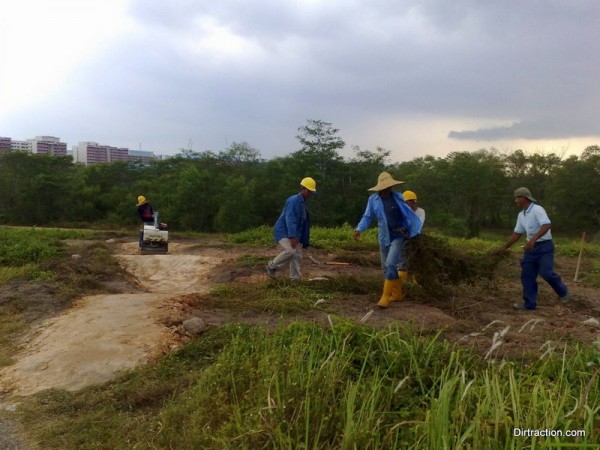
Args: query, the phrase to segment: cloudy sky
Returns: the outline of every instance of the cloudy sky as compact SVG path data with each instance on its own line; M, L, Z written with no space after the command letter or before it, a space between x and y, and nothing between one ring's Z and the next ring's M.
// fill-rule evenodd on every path
M21 141L39 135L58 136L70 146L84 140L172 155L182 149L223 151L233 142L247 142L267 158L290 153L300 148L295 135L308 118L331 122L348 145L342 154L352 156L351 146L372 150L378 146L391 150L394 162L426 155L444 156L453 151L467 151L493 147L503 151L550 152L578 154L588 145L600 145L600 2L586 0L161 0L6 0L0 3L0 135Z

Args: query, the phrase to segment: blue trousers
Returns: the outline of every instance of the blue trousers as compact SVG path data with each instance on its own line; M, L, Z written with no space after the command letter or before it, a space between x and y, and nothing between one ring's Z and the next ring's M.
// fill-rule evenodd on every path
M559 297L564 297L567 293L567 287L562 281L560 276L554 272L554 245L552 240L549 240L536 243L533 250L524 252L521 264L521 280L523 288L523 298L527 309L535 310L538 290L537 277L539 275L552 287Z
M384 273L385 279L390 280L394 280L399 278L398 274L398 270L406 270L405 241L403 238L397 238L392 240L389 246L385 246L380 243L381 262Z

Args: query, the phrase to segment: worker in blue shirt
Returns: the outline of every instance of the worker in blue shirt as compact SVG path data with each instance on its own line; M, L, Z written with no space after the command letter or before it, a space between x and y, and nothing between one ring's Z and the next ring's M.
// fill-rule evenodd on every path
M289 279L296 281L301 278L301 270L302 248L307 248L309 245L310 231L310 219L306 206L306 202L309 197L317 192L315 179L306 176L300 183L300 193L291 196L286 200L284 208L274 227L274 239L284 250L269 262L266 268L267 275L274 279L276 275L276 271L289 264Z
M517 303L512 306L520 310L535 310L538 290L537 279L538 274L549 284L559 297L562 304L569 302L570 295L567 287L562 281L560 275L554 272L554 245L552 239L550 220L544 208L536 203L529 189L522 187L514 191L515 202L521 209L513 233L506 243L498 250L501 252L506 251L526 233L527 238L521 263L521 280L523 288L523 295L524 303Z
M392 191L393 187L405 183L395 180L388 172L383 172L379 175L377 185L368 190L376 192L369 197L364 215L357 226L353 235L354 239L359 240L362 232L369 228L373 219L378 221L378 238L381 256L381 262L385 277L383 293L377 305L382 308L387 308L391 302L402 300L404 296L403 287L403 281L408 277L405 250L405 245L407 240L421 233L422 224L420 220L403 198L401 193Z

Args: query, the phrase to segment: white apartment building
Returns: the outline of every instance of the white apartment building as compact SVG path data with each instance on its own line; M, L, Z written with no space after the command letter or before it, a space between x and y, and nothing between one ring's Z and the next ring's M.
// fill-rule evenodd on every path
M32 151L32 143L29 141L11 140L11 150L14 151L18 151L31 153Z
M77 163L82 163L86 165L93 164L104 164L119 161L128 161L129 150L126 148L119 148L106 145L102 145L95 142L80 142L79 144L73 147L73 160Z
M27 141L31 143L31 152L34 154L43 154L57 156L66 156L67 152L66 150L67 144L63 142L60 142L60 138L51 136L37 136L33 139L30 139Z

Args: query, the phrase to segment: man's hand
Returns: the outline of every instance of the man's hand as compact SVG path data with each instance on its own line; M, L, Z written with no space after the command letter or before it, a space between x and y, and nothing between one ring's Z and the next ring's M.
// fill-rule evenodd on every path
M298 241L296 237L291 237L290 240L290 244L293 249L295 249L297 247L298 243Z
M535 243L533 240L528 240L524 246L524 250L527 251L532 251L534 248Z
M356 241L360 240L361 232L357 230L353 233L353 237Z

